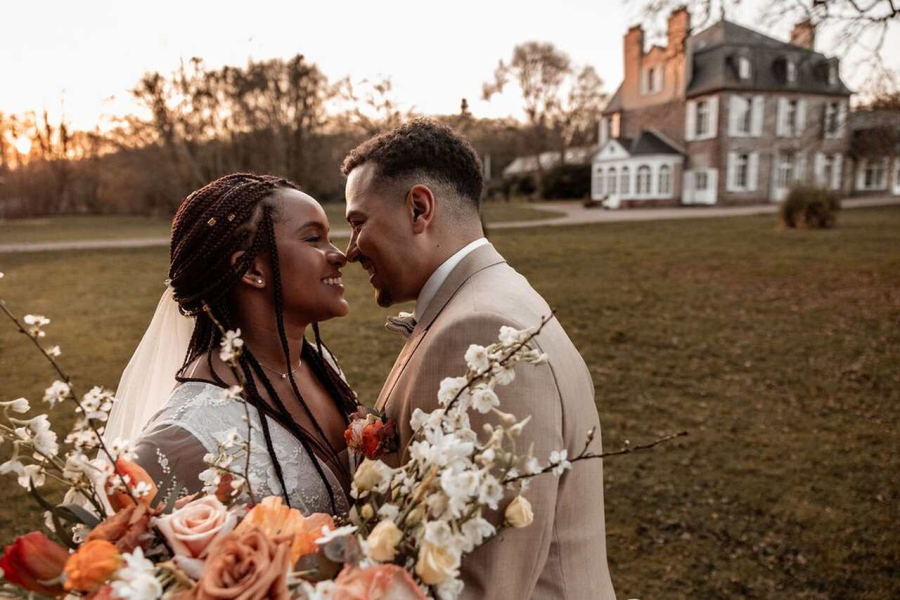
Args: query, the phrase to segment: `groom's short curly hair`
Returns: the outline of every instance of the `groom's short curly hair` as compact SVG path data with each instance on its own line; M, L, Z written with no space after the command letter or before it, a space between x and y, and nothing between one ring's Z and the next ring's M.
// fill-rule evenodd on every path
M470 200L477 213L484 185L481 163L472 145L448 126L429 118L417 118L387 132L382 133L364 142L351 151L344 160L341 169L345 177L356 168L368 163L376 164L376 177L387 180L399 180L411 175L420 175L449 186L463 198Z

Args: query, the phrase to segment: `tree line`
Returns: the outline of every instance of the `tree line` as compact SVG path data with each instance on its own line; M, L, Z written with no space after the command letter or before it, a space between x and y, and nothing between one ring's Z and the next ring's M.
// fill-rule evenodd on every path
M247 66L208 67L200 58L192 58L170 74L146 73L130 92L143 110L116 119L112 129L74 132L64 117L52 120L47 112L0 116L0 217L90 213L171 215L187 193L224 174L239 171L272 173L288 177L323 202L342 201L344 182L338 168L345 154L361 141L417 115L413 110L404 110L394 96L390 80L351 82L349 78L331 80L302 54L290 58L247 62ZM528 120L475 118L463 97L458 114L434 115L467 136L482 157L490 157L490 169L496 177L516 156L591 142L602 96L602 82L591 69L576 70L561 51L544 44L535 58L553 72L553 82L541 89L544 118L532 108L534 89L523 87ZM503 68L503 78L519 76L524 84L535 66L524 64L518 47L520 61ZM590 104L575 119L571 112Z

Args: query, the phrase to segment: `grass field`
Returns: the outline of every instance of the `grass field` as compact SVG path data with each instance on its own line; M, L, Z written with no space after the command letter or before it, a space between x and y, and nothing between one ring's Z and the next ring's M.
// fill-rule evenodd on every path
M604 467L609 560L619 598L884 598L900 596L900 443L900 208L845 210L835 231L780 231L773 216L500 231L491 240L552 304L592 370L606 450L687 428L690 436L652 453L609 460ZM62 344L62 361L82 387L97 383L114 387L163 290L167 258L163 248L125 251L0 255L0 294L15 313L43 313L53 319L46 342ZM374 398L402 340L380 331L386 311L376 307L360 270L351 265L345 276L352 312L348 318L323 324L323 333L363 399ZM26 396L36 403L53 377L18 334L7 326L0 327L0 400ZM0 488L0 541L39 526L41 513L32 509L11 477Z
M171 221L167 219L127 216L68 216L62 217L10 220L0 220L0 244L51 242L90 239L163 238L169 236ZM495 203L484 203L483 210L485 221L489 223L543 219L564 214L538 210L521 203ZM325 209L332 229L347 229L343 204L325 204Z

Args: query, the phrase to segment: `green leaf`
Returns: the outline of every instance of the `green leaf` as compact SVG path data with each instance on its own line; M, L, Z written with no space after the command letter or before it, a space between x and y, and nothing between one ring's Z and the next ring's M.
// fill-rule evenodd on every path
M100 524L101 520L89 511L80 506L72 504L58 506L59 509L71 513L73 519L92 529Z
M162 502L164 495L164 490L168 489L176 483L175 478L174 469L166 478L158 488L157 494L152 500L150 504L150 508L154 509Z
M163 514L170 514L172 513L179 494L183 488L181 484L176 481L174 481L173 485L163 512Z

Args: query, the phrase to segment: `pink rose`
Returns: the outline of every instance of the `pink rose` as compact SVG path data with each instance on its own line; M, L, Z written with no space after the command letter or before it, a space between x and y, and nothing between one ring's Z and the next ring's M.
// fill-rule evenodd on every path
M188 503L171 514L157 518L155 523L176 555L194 559L201 559L205 558L212 543L220 537L234 529L238 521L238 517L232 513L214 496L205 496Z
M426 597L407 571L396 565L383 564L363 568L350 566L345 567L337 577L332 596L333 600L425 600Z

